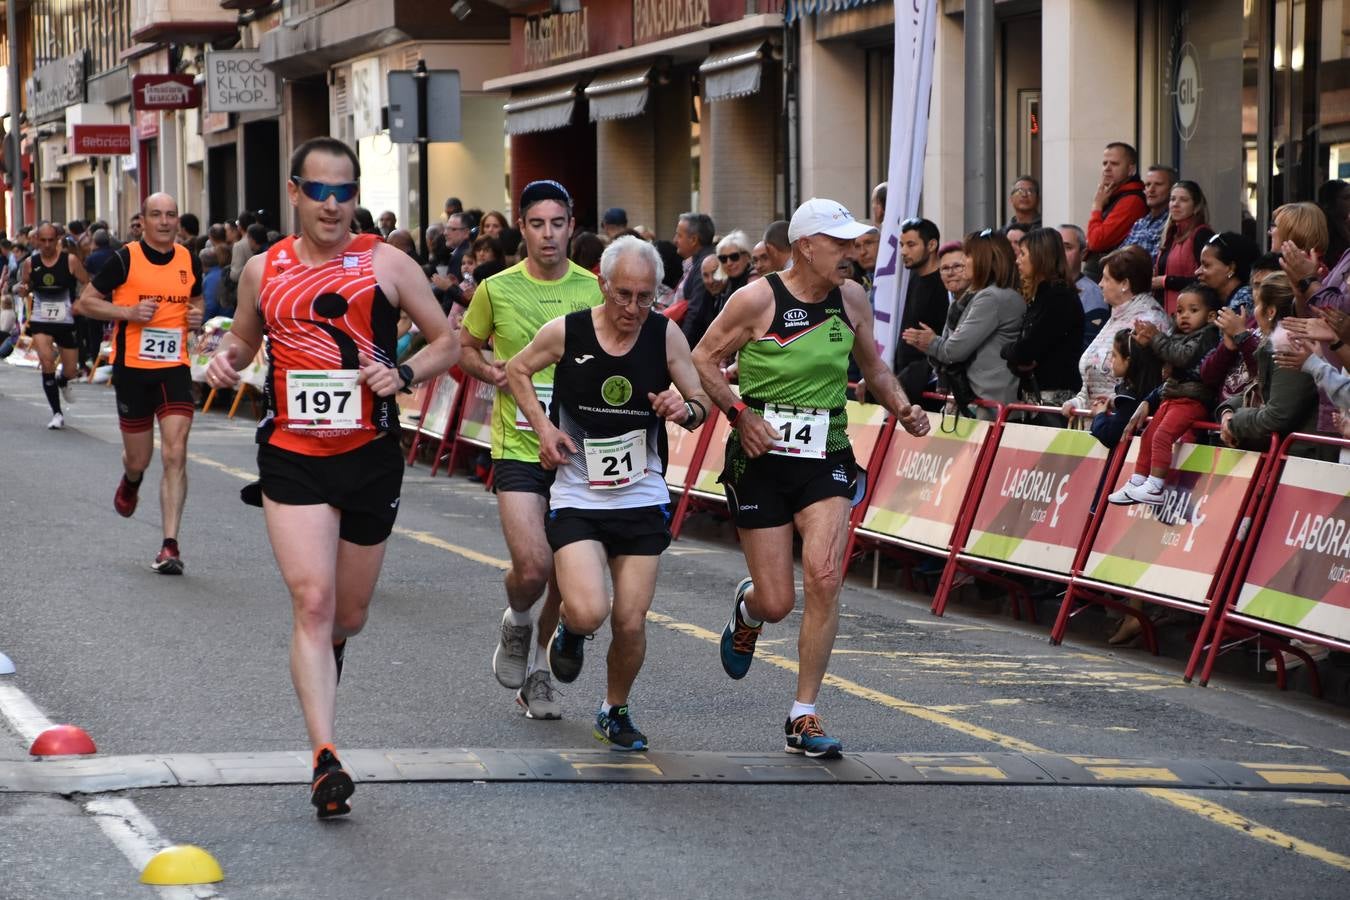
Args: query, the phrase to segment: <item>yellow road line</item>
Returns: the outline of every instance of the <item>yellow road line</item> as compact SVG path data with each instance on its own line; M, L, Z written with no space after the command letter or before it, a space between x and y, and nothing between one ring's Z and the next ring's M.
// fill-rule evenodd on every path
M1032 753L1050 753L1046 749L1014 737L1001 734L935 710L877 691L836 675L827 673L823 683L858 698L870 701L975 738L993 743L1011 750ZM651 612L647 618L672 630L716 644L720 642L720 635L695 625L676 621L662 614ZM795 673L799 670L796 661L773 653L757 652L755 659Z
M1171 789L1157 788L1141 788L1142 792L1222 826L1261 841L1343 870L1350 871L1350 857L1335 852L1257 823L1231 810L1196 796Z
M188 459L194 462L205 465L246 481L253 481L257 479L257 473L234 468L209 458L193 453L188 453Z
M1350 872L1350 858L1251 820L1232 810L1196 796L1171 789L1139 788L1142 792L1214 823L1313 860ZM966 722L932 708L921 706L864 686L845 678L827 673L823 683L854 696L982 740L1019 752L1038 753L1052 752L1029 742ZM453 544L428 533L395 527L394 533L501 570L511 568L508 561ZM648 619L669 629L715 644L720 644L720 635L696 625L680 622L659 613L649 612ZM252 481L256 475L195 454L189 454L189 459L246 480ZM755 658L794 673L799 670L796 661L771 653L757 653Z
M443 540L426 532L414 531L396 525L393 530L395 534L459 555L467 559L497 568L504 571L510 569L510 561L500 559Z

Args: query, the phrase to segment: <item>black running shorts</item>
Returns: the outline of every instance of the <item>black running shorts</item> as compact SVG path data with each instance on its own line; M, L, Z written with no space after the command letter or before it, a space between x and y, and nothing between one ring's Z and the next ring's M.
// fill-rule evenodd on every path
M746 457L737 441L728 441L723 471L719 480L725 487L729 506L737 528L769 528L791 523L795 514L812 504L831 497L853 498L857 486L858 470L851 447L829 454L823 459L804 459L768 454L752 459Z
M569 544L581 541L596 541L603 545L608 557L625 556L659 556L671 543L670 528L671 511L668 504L614 510L565 508L549 511L544 528L551 548L556 551Z
M194 413L192 386L189 367L184 365L157 369L144 369L115 365L112 380L115 391L120 427L123 432L136 433L150 430L155 419L173 415L192 417Z
M534 493L548 499L555 475L555 471L546 469L540 463L506 459L500 459L493 462L492 483L494 493L507 492L521 492Z
M65 349L78 349L76 328L74 324L69 325L45 323L30 323L28 329L29 336L42 335L48 335L52 337L56 346Z
M371 546L383 543L391 534L399 507L404 464L400 443L395 437L381 436L354 450L331 456L310 456L263 444L259 446L257 459L262 493L275 502L288 505L330 505L341 512L339 538L352 544Z

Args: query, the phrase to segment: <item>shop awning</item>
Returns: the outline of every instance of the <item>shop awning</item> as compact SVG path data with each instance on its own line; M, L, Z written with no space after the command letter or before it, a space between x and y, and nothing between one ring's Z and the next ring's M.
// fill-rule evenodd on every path
M648 63L640 66L619 71L595 78L584 90L589 104L589 114L591 122L635 117L641 115L647 106L652 65Z
M766 39L759 38L752 41L714 50L698 68L703 79L705 101L712 102L755 94L760 90Z
M880 2L877 0L787 0L784 11L784 21L789 24L798 19L818 12L823 14L851 9Z
M513 92L504 107L506 118L505 126L508 134L513 135L553 130L566 127L571 124L578 87L577 81L566 84L557 84L537 90Z

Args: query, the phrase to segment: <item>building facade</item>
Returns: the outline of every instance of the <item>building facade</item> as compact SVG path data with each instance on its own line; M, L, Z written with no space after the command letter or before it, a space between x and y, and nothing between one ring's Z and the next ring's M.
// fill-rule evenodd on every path
M434 219L452 194L471 207L510 210L512 194L534 177L556 177L574 191L580 224L593 228L606 207L624 206L631 222L668 237L681 211L711 213L721 230L757 230L810 196L834 196L864 216L871 187L886 177L894 60L894 4L878 0L504 0L456 5L460 13L418 0L34 0L19 10L19 47L5 47L0 63L18 68L25 84L17 130L31 179L24 194L26 220L106 217L120 228L147 192L165 189L208 222L260 209L275 228L290 227L283 187L288 154L307 137L333 133L356 146L363 166L363 201L375 214L392 209L402 225L416 227L418 147L390 140L388 78L424 60L431 69L458 69L462 88L462 140L429 147L429 207ZM992 222L965 222L966 0L938 0L935 65L921 210L951 234L1006 221L1008 189L1023 172L1041 180L1043 218L1052 223L1086 220L1105 142L1122 139L1139 147L1142 164L1170 164L1205 187L1214 225L1253 232L1282 201L1313 198L1326 180L1350 176L1350 0L998 0L992 3L995 88L985 119L994 125L996 198ZM188 109L138 110L131 87L138 76L170 76L194 80L206 100ZM73 127L92 123L130 127L133 152L116 156L74 153ZM225 90L210 62L227 58L238 78Z

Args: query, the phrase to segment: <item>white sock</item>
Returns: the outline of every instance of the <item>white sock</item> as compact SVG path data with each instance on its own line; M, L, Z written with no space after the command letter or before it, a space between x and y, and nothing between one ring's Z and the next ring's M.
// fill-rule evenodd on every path
M1142 486L1147 480L1145 476L1135 473L1129 479L1128 484L1132 486Z
M551 673L548 657L547 645L536 644L527 669L527 676L538 670L542 670Z
M600 714L607 714L615 707L611 704L606 701L600 704Z
M789 720L794 720L805 715L814 715L816 709L815 704L805 704L798 701L794 701L789 714Z
M762 626L763 622L752 617L749 613L744 600L741 600L739 607L739 614L741 619L744 624L752 628Z
M1156 476L1149 476L1146 482L1148 489L1152 491L1161 491L1164 485L1164 479Z
M514 626L528 626L532 624L532 618L530 610L522 611L518 611L508 605L507 611L508 623Z

